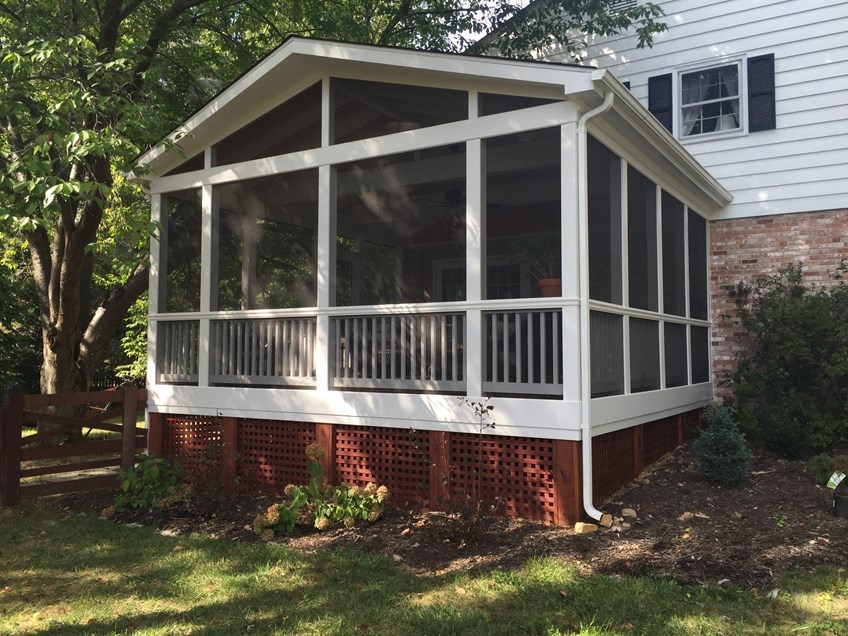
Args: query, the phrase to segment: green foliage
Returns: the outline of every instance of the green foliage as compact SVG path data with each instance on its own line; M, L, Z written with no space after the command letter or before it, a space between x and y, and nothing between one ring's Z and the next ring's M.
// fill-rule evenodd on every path
M389 492L385 486L370 483L363 487L341 484L334 486L327 484L320 461L325 451L316 443L307 448L307 465L311 478L306 485L288 485L284 492L291 499L289 504L281 503L272 504L265 513L256 516L253 523L254 532L265 540L271 540L276 533L289 533L298 525L312 526L323 531L341 524L349 528L360 522L374 522L382 516Z
M743 434L739 431L733 409L727 406L712 405L705 409L704 416L709 426L693 443L693 448L699 463L700 471L708 481L724 486L736 486L749 474L751 454Z
M39 385L39 369L41 361L41 336L38 313L38 302L31 285L31 277L25 265L22 242L4 232L0 231L0 283L0 356L0 401L3 391L15 386L27 393L37 392Z
M828 448L841 441L848 441L848 291L848 286L841 277L847 269L843 261L829 288L805 285L801 265L790 266L776 275L760 279L749 285L738 284L730 292L736 303L736 323L748 333L732 384L740 424L753 442L762 444L783 456L791 458L803 457Z
M182 472L179 466L163 458L142 455L140 460L134 468L121 474L121 491L116 497L114 503L115 510L119 512L128 509L150 508L154 506L166 506L177 501L183 497L179 487L182 481Z
M828 481L834 472L842 472L848 474L848 455L836 455L821 454L814 456L811 460L811 467L816 483L823 486L827 484Z

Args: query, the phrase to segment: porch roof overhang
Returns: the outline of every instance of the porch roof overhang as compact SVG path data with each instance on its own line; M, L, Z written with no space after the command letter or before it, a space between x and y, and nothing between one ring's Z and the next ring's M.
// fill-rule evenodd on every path
M481 91L558 96L564 95L585 111L598 106L609 91L615 95L613 108L593 121L593 126L624 140L633 156L657 169L684 191L708 215L727 205L732 197L630 93L610 72L577 65L431 52L292 37L211 100L176 129L163 141L139 157L138 164L144 168L144 174L133 179L144 184L167 172L232 131L235 122L245 126L245 114L249 112L251 119L278 105L281 90L294 85L304 87L320 78L333 75L374 77L401 73L406 83L461 83Z

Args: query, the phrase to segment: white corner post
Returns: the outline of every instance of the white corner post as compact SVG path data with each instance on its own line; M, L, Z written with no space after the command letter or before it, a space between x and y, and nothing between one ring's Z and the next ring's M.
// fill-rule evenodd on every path
M147 388L150 389L152 385L156 383L157 371L157 331L158 321L150 318L160 312L160 297L164 285L163 268L167 266L165 262L167 254L163 246L167 244L167 214L163 207L163 195L154 193L151 197L151 222L159 227L158 236L151 236L150 243L150 258L148 292L147 361Z
M217 276L213 277L214 268L212 264L217 262L217 253L215 255L213 235L217 229L216 225L217 207L214 197L213 186L204 184L201 189L201 261L200 284L200 312L206 316L199 319L198 340L198 387L209 387L210 363L211 357L210 346L210 326L211 322L208 315L212 309L213 285L217 285Z
M328 165L321 165L319 169L319 188L316 273L317 299L317 308L315 350L316 387L318 391L329 391L330 381L331 321L328 312L333 300L334 272L333 266L336 241L335 214L336 186L334 169Z
M579 207L578 232L580 243L580 390L581 395L580 408L583 500L584 509L589 516L596 520L601 519L603 513L594 506L592 487L592 458L591 403L589 322L590 318L589 303L588 183L587 154L587 134L586 127L589 120L609 110L613 104L614 93L607 91L601 105L581 116L577 126Z
M479 139L468 140L466 147L466 181L466 301L477 306L466 311L465 358L466 388L468 396L474 398L481 397L483 393L483 371L484 367L483 354L483 315L479 305L484 296L485 282L485 196L483 142Z

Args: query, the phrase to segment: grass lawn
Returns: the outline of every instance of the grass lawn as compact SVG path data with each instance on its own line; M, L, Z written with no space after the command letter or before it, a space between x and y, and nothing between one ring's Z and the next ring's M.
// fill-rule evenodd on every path
M782 582L775 599L764 589L757 594L733 589L683 587L668 581L581 575L567 564L551 560L532 560L519 570L429 576L415 575L393 560L349 551L301 553L276 544L237 543L203 536L168 537L148 528L120 526L90 515L71 515L58 512L42 502L29 502L12 509L0 509L0 634L311 634L325 636L348 634L396 635L601 634L848 634L848 572L824 569L812 574L797 573Z

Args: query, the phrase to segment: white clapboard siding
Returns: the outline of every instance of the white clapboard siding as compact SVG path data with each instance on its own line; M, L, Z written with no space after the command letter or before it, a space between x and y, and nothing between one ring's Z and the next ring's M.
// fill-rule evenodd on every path
M685 146L734 196L734 201L715 218L728 218L843 208L848 206L848 29L848 0L822 0L814 3L795 0L661 0L668 31L657 35L652 49L637 49L634 35L592 39L585 50L585 63L611 69L620 79L629 81L633 95L647 106L649 77L728 59L774 53L777 129L717 138L685 141ZM564 59L553 49L546 59Z

